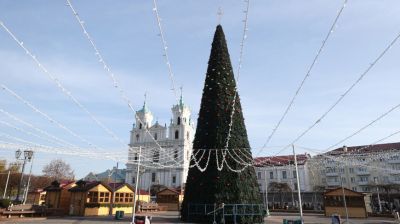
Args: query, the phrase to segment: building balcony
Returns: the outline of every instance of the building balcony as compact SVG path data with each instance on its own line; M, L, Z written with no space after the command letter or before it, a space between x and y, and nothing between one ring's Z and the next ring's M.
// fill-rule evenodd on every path
M336 176L339 176L338 172L331 172L330 173L326 173L324 174L328 177Z
M367 170L363 170L359 171L361 170L357 170L354 172L358 175L370 175L370 171Z
M392 175L400 175L400 170L398 170L390 169L389 173Z
M358 183L357 181L358 185L370 185L370 182L368 181L358 181Z
M328 181L326 182L329 187L336 186L340 186L341 185L340 181Z
M386 161L390 164L400 164L400 159L393 159L391 160Z

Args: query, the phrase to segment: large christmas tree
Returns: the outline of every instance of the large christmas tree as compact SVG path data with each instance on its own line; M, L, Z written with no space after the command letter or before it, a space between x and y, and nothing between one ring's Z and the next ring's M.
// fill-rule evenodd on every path
M231 121L232 103L237 90L224 33L222 27L218 25L214 36L206 77L193 147L193 153L202 168L208 164L207 168L202 172L195 166L189 169L181 215L184 221L197 222L210 222L214 218L212 213L205 215L215 206L220 209L223 203L227 214L232 211L232 205L244 204L249 206L239 207L251 214L253 204L256 211L262 203L254 168L249 166L240 172L231 171L244 169L244 165L236 161L244 161L251 164L251 153L239 97L237 94L228 150L237 150L226 154L226 162L230 168L225 164L221 172L217 168L217 157L220 168L222 159ZM236 223L257 223L262 222L262 214L253 216L235 216ZM233 216L225 219L225 223L233 223ZM222 219L221 211L218 211L219 223ZM240 159L234 155L240 155ZM194 165L193 159L190 165Z

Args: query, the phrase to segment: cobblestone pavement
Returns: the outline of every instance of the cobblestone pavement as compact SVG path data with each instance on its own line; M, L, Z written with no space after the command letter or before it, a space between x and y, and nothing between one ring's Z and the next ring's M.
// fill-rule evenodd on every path
M107 223L114 224L129 224L131 221L131 217L128 213L123 220L115 220L114 217L109 216L99 217L72 217L50 218L19 218L5 219L7 218L0 219L0 224L12 224L16 223L21 224L34 224L38 223L49 224L103 224ZM167 224L180 223L177 212L157 212L149 214L153 217L152 224L162 223ZM272 213L271 216L265 219L265 223L270 224L282 224L283 219L298 219L298 215L291 213ZM378 218L358 219L354 219L350 218L350 224L395 224L394 220L389 218ZM317 214L305 214L304 218L305 224L330 224L330 218Z

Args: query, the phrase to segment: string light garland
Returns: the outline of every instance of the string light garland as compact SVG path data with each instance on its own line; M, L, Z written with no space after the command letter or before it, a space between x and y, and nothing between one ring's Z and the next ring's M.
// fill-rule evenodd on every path
M235 112L235 108L237 96L238 93L237 93L239 81L243 58L243 51L246 38L247 40L248 22L248 18L249 10L250 0L245 0L246 6L246 10L244 11L245 17L243 21L244 24L243 29L243 33L241 41L238 65L236 79L236 84L234 90L234 96L232 102L230 117L230 120L228 132L225 143L225 147L223 148L228 149L229 147L229 142L231 137L231 133L233 124L233 117Z
M22 120L14 115L11 114L3 109L0 108L0 112L13 120L30 128L40 133L45 136L63 144L68 145L72 147L76 147L76 146L72 144L49 133L39 128L38 128L32 124Z
M398 40L400 37L400 33L398 33L395 37L379 55L375 59L372 63L370 63L366 69L358 78L355 82L350 85L348 89L342 94L339 97L328 109L328 110L323 113L313 124L306 129L299 135L289 144L278 152L277 154L281 153L282 152L290 147L298 141L317 125L339 104L351 91L354 87L360 83L361 81L372 69L383 57L392 47Z
M400 104L397 104L397 105L391 108L390 109L367 124L359 129L355 132L327 148L326 151L328 151L332 149L338 145L342 143L360 133L367 128L371 126L375 123L382 119L392 112L399 108L400 106Z
M179 106L179 100L177 92L175 85L174 75L171 64L169 59L168 50L167 51L168 48L163 29L161 22L161 19L159 13L158 5L156 0L153 0L153 10L156 17L158 29L159 29L159 35L162 43L163 49L163 55L166 65L168 69L168 73L171 85L171 90L172 90L176 100L178 103ZM181 109L180 107L179 110Z
M35 134L31 132L15 126L9 123L4 121L0 121L0 124L2 124L11 128L20 132L24 133L24 134L32 136L49 142L53 144L55 144L60 146L64 146L66 145L59 142L45 138L39 135Z
M43 73L47 75L56 85L61 91L63 93L76 105L82 110L99 126L108 134L114 139L121 143L125 145L125 143L119 138L108 128L93 115L84 105L79 102L77 98L75 98L69 90L65 88L63 84L51 73L48 70L37 58L36 56L32 54L30 50L26 47L25 47L24 43L17 38L14 34L4 23L5 22L0 21L0 25L6 32L25 52L33 60Z
M99 148L98 146L79 135L68 128L66 126L55 120L45 113L40 110L35 106L31 103L26 100L16 93L3 84L2 83L1 88L2 89L14 97L27 106L34 112L39 114L51 123L64 130L81 141L84 142L90 146L95 148ZM74 145L73 145L73 147L78 147Z
M313 69L325 46L331 35L334 31L337 23L348 1L349 0L344 0L343 3L334 20L319 49L314 57L312 62L308 68L308 69L305 75L290 101L283 114L277 123L268 137L266 141L259 151L258 151L256 155L259 155L262 151L269 143L279 127L283 121L293 105L295 100L302 89L306 81L311 74L311 72Z
M135 117L144 128L145 132L149 135L152 141L159 147L160 151L165 151L158 142L153 136L150 132L145 124L140 118L137 114L136 111L132 105L131 101L126 94L123 88L120 86L115 74L114 73L111 69L111 68L105 60L103 56L95 43L94 39L91 36L87 30L85 24L74 7L73 6L71 1L70 0L66 0L67 4L67 5L71 10L75 18L83 32L84 35L89 42L94 51L95 54L99 62L102 66L111 79L113 83L113 87L118 90L119 94L123 100L127 104L129 108L133 113Z

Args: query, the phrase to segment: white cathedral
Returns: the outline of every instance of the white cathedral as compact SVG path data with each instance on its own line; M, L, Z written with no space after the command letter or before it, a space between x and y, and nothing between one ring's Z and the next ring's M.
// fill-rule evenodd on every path
M160 125L157 120L153 125L153 115L148 108L145 100L144 104L142 109L136 112L136 121L131 132L130 139L126 177L126 183L136 185L137 167L139 150L141 150L139 179L138 188L144 190L149 190L152 185L162 185L171 188L183 187L186 182L192 150L192 144L195 130L194 125L190 118L191 114L190 108L184 104L181 95L179 104L172 107L172 118L169 125Z

